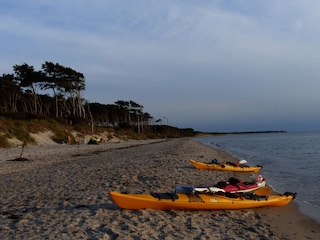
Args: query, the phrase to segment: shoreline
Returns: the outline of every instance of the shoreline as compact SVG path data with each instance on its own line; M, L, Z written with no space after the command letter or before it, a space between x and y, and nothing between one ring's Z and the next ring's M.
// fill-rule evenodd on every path
M203 171L193 168L189 162L190 158L206 161L216 157L221 161L232 161L237 160L229 154L191 139L181 139L124 141L125 142L96 145L63 145L26 147L23 156L31 161L17 162L7 161L19 156L21 148L2 149L0 156L0 178L3 185L0 194L0 222L0 239L56 238L63 239L73 238L82 239L150 239L178 239L211 238L220 239L228 237L234 239L306 239L320 239L319 224L299 211L298 206L294 201L284 207L249 209L230 211L162 211L150 210L132 211L120 209L113 203L107 190L132 192L169 191L177 185L199 185L215 183L233 176L246 180L250 179L249 174L212 171Z

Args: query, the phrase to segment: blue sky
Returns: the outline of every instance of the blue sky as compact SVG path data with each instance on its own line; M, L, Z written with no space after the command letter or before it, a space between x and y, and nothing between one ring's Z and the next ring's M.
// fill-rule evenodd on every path
M274 130L301 131L320 131L320 1L316 0L245 0L196 0L58 0L2 0L0 4L0 74L13 72L13 65L26 63L40 70L42 62L49 61L70 67L84 74L86 79L86 90L83 97L89 101L109 104L119 100L132 100L144 106L144 110L157 119L161 118L170 125L182 128L189 127L201 131L239 131Z

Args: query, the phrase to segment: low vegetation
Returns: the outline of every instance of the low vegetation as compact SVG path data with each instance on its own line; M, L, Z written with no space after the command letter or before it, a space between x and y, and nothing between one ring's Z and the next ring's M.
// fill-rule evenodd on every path
M140 132L134 131L131 127L125 128L115 127L104 127L84 125L72 125L60 122L56 120L38 116L34 116L27 119L11 118L0 116L0 148L7 148L13 146L10 140L16 138L24 145L36 145L37 143L30 133L36 134L47 131L52 131L53 135L52 140L57 143L66 143L67 139L70 138L70 143L73 144L79 143L77 139L82 138L87 135L93 135L91 136L102 134L107 135L108 140L114 137L121 139L147 139L168 138L191 137L197 134L191 129L178 129L178 128L165 125L153 125L150 129L146 129Z

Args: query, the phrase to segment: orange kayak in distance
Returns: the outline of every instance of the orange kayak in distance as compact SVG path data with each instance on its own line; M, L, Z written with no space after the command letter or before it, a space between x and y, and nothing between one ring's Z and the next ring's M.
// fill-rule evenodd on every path
M191 159L189 160L195 168L202 170L214 170L223 171L242 172L250 172L255 173L259 172L262 168L263 167L259 165L255 166L239 166L231 164L225 163L207 163L196 161Z

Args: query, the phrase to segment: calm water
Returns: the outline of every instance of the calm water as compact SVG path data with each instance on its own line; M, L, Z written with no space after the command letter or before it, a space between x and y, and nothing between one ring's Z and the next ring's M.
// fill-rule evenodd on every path
M274 190L280 193L288 192L297 192L298 194L295 200L299 205L301 211L318 221L320 224L320 133L269 133L265 134L250 134L228 135L217 137L209 137L197 138L196 140L216 148L218 148L230 153L238 158L247 160L249 165L261 164L263 168L261 172L263 176L267 177L267 184L271 186Z

